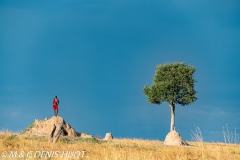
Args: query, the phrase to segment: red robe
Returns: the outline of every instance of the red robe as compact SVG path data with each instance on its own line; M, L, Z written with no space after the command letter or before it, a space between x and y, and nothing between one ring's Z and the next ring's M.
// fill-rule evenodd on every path
M53 101L53 109L56 110L58 109L58 101L59 100L55 99Z

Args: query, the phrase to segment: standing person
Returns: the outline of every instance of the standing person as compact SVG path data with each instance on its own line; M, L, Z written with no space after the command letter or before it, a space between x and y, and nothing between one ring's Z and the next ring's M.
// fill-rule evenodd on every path
M55 98L53 100L53 105L54 115L57 116L58 116L58 110L59 100L56 95Z

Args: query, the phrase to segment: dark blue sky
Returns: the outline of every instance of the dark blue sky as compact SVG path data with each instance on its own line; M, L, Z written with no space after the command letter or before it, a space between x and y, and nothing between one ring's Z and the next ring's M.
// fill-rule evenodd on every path
M234 131L236 127L240 135L240 71L240 3L236 0L197 1L193 0L181 1L174 0L164 1L128 1L124 0L118 1L70 0L66 1L60 0L37 1L25 0L0 0L0 123L0 127L14 132L23 130L36 119L42 119L53 116L52 101L56 94L60 98L59 114L77 131L103 137L106 132L112 132L115 137L122 138L164 139L170 128L170 109L167 103L156 105L149 104L142 90L145 84L151 85L157 65L169 62L183 62L196 68L194 77L197 81L196 86L198 100L187 107L176 106L176 130L187 140L191 140L190 132L196 126L200 127L205 141L223 141L222 127L228 124L229 130Z

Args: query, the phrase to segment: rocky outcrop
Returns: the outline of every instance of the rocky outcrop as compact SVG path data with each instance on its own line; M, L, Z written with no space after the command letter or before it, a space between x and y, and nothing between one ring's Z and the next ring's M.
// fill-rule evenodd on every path
M180 146L184 146L188 145L182 138L178 132L174 130L170 132L169 132L166 137L164 143L165 145Z
M42 136L46 135L49 136L51 134L54 127L54 126L56 127L56 131L58 131L62 125L62 131L61 136L76 137L77 137L77 132L67 123L65 121L62 117L56 116L51 117L53 118L42 120L37 120L37 118L31 128L30 128L23 134L38 135ZM56 136L57 134L57 132L55 132L54 131L53 136Z
M48 136L50 142L56 142L60 136L62 136L72 138L96 138L90 134L77 132L69 125L71 124L66 123L66 122L62 117L58 116L54 116L50 118L44 118L46 119L42 120L35 119L34 123L32 124L26 129L22 133L23 136ZM105 140L113 139L113 137L111 133L107 133L104 139Z

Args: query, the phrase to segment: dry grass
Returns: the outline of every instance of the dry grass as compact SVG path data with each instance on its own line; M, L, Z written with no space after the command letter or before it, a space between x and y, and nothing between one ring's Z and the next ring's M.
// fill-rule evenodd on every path
M184 147L180 147L166 146L160 141L147 140L133 139L115 139L107 142L94 139L61 139L56 143L52 143L48 142L46 137L24 137L20 135L16 135L11 133L0 133L0 159L45 159L49 160L58 159L80 159L103 160L155 160L159 159L164 160L193 160L210 159L229 160L240 159L240 145L232 144L215 143L193 142L188 142L193 146ZM48 157L46 154L41 157L32 158L28 158L26 154L31 151L33 151L30 157L34 157L34 153L37 151L58 151L58 156ZM76 151L85 151L83 157L81 156L69 158L66 156L61 157L62 152L66 153L68 151L72 151L76 153ZM9 154L13 151L17 151L17 156L13 158L9 158ZM25 156L19 157L20 152L24 152ZM2 157L4 152L6 153L6 157Z

